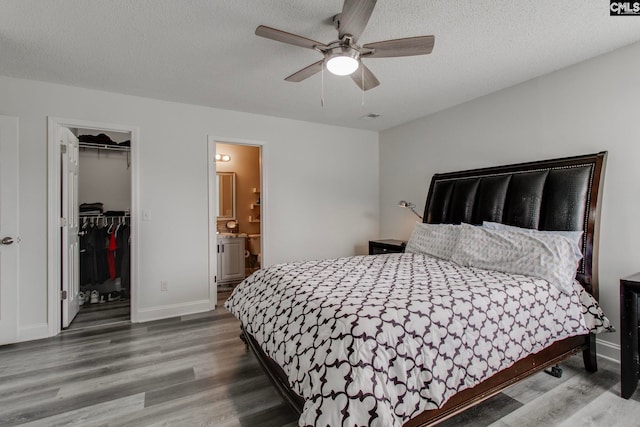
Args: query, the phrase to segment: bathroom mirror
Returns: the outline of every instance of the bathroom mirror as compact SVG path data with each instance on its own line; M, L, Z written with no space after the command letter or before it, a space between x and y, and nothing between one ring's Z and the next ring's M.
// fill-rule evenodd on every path
M235 172L217 172L216 175L218 198L217 215L217 220L232 220L236 219L236 201L235 186L236 176Z

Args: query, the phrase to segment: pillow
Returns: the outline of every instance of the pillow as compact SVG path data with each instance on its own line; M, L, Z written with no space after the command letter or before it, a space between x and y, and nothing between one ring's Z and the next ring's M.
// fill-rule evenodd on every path
M441 259L450 260L453 252L458 240L460 226L451 224L436 224L416 223L415 227L409 240L405 248L405 253L421 253L430 255Z
M582 307L582 311L584 319L590 333L615 332L615 328L611 324L609 320L598 303L593 296L588 293L578 282L574 282L574 288L578 291Z
M554 234L566 237L573 243L573 249L575 254L580 260L583 256L582 251L582 242L583 230L576 231L550 230L540 230L524 228L493 222L484 221L481 227L494 230L502 230L519 231L525 233L538 234L536 233L547 234Z
M580 258L576 257L573 248L573 244L567 238L554 234L528 233L506 230L492 230L485 228L462 224L460 228L458 243L452 254L451 261L462 265L509 273L538 277L546 280L563 292L569 294L573 292L573 283L576 273L576 267Z

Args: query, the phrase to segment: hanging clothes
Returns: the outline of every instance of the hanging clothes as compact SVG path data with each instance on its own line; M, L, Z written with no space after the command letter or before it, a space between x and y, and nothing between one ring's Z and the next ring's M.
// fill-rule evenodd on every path
M96 282L97 275L95 269L95 250L91 234L94 226L85 224L82 228L83 234L82 233L79 240L80 274L80 286L92 284Z
M98 227L94 229L93 233L95 249L96 277L96 283L101 283L105 281L109 278L109 270L107 256L108 238L107 227Z
M124 231L128 226L125 224L119 224L115 231L116 237L115 263L116 276L121 278L122 268L122 264L124 253L124 249L125 245L128 245L128 242L124 240Z
M80 259L80 286L85 292L100 289L100 293L108 296L110 302L114 293L118 299L130 296L130 227L124 222L128 220L124 216L108 218L104 217L83 218L82 232L79 243ZM92 221L101 222L103 224L93 224ZM112 222L108 227L106 222Z
M112 226L107 230L107 237L108 241L107 250L107 260L109 276L109 279L114 280L116 279L115 254L117 248L116 237L116 227Z
M130 231L131 231L130 227L125 225L119 234L119 238L122 244L122 248L121 255L122 253L121 264L121 286L123 290L127 290L126 291L127 296L130 292Z

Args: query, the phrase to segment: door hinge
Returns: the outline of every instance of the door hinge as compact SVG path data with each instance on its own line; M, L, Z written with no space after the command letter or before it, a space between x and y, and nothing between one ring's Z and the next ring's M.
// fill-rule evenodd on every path
M61 227L65 227L67 225L67 221L66 218L62 217L60 218L59 219L59 226Z
M65 144L61 144L60 149L61 154L65 154L67 151L67 146Z
M60 299L62 300L66 300L68 295L67 292L67 290L62 290L60 293Z
M214 282L217 283L217 276L218 275L214 276Z

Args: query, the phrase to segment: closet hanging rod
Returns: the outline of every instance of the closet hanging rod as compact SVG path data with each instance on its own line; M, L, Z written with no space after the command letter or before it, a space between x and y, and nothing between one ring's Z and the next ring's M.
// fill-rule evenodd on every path
M83 228L88 225L96 225L100 224L104 225L115 224L128 224L131 218L130 214L113 216L111 215L107 216L100 214L91 214L89 215L81 215L80 219L83 224Z
M123 146L104 144L88 143L84 142L80 142L79 145L80 148L86 148L102 150L109 150L113 151L130 152L132 147L127 146Z
M85 214L81 212L79 214L80 217L95 218L115 218L126 217L130 217L130 213L127 213L123 215L114 215L94 214Z

